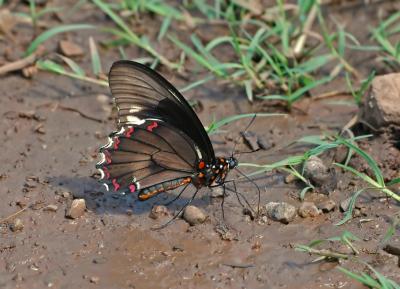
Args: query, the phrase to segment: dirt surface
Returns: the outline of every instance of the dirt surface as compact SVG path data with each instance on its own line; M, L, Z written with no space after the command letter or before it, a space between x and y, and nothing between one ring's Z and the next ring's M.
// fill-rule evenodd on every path
M221 219L221 198L211 198L209 190L204 188L194 203L209 216L205 224L190 226L180 218L162 231L152 231L151 227L168 221L169 215L155 220L148 217L153 204L162 204L173 197L173 192L140 203L133 195L123 196L105 192L96 178L97 149L106 142L106 137L115 127L111 117L111 98L107 89L47 73L40 72L31 79L24 79L18 73L1 77L0 96L1 133L0 176L0 221L19 211L18 215L0 223L0 288L243 288L364 288L360 284L346 277L335 269L337 262L311 262L316 258L294 250L294 244L306 244L312 240L338 236L346 229L361 238L356 244L361 256L388 277L400 282L400 272L397 257L384 252L379 245L391 222L391 218L398 210L398 204L373 191L362 194L359 202L364 209L363 214L340 227L333 225L344 217L338 208L338 204L364 185L360 180L336 168L338 182L336 190L329 196L318 194L308 194L305 200L319 203L330 199L336 202L336 210L311 218L297 218L287 225L267 219L265 223L252 221L244 213L232 192L225 200L225 220ZM304 99L286 116L257 119L250 130L271 143L273 148L240 156L240 162L266 164L303 152L309 147L302 145L286 146L304 136L339 131L357 112L357 107L336 105L324 100L316 101ZM282 109L258 103L252 105L248 103L243 92L211 83L187 95L192 99L201 101L203 108L198 114L205 125L211 122L213 114L219 119L225 116L248 112L282 112ZM298 208L301 204L298 198L301 186L295 182L285 183L286 173L273 171L256 177L257 183L261 190L261 203L284 201ZM382 137L377 137L369 141L363 141L360 146L378 161L388 179L398 176L399 149ZM218 155L229 155L235 139L248 123L244 121L228 126L229 131L212 137L214 147ZM65 212L74 198L84 198L88 210L78 219L65 218ZM253 204L257 204L257 192L250 182L239 183L238 189ZM362 10L347 10L347 14L339 9L341 17L351 18L353 14L361 13L362 17L356 17L362 26L372 8ZM99 14L87 16L88 10L82 10L82 15L71 17L75 20L106 21ZM105 71L118 56L110 52L104 52L103 64ZM191 197L188 193L168 208L173 213ZM350 164L360 170L369 171L360 158L355 157ZM349 269L364 270L364 266L345 261L340 264ZM68 37L82 44L86 34L70 33ZM186 83L167 72L166 77L179 86ZM328 164L333 160L335 151L322 156ZM391 242L395 247L400 245L400 238L394 237ZM89 54L81 62L89 67ZM12 227L19 218L23 227ZM242 142L238 150L249 150ZM240 177L232 171L230 178ZM349 253L346 247L337 249ZM129 53L138 56L133 48ZM56 43L50 42L49 47L55 47Z

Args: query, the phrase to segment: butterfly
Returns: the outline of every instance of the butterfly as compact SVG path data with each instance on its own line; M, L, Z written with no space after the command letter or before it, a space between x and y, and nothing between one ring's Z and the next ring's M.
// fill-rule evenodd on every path
M200 188L223 185L229 171L238 166L238 160L233 157L216 157L209 137L198 117L189 104L177 89L162 76L147 66L131 61L122 60L114 63L110 69L109 78L109 84L111 92L114 98L118 114L117 125L119 130L109 135L109 143L100 148L101 161L97 165L101 175L101 180L107 188L116 192L137 193L138 199L144 201L161 193L181 187L185 188L191 184L196 188L192 201Z

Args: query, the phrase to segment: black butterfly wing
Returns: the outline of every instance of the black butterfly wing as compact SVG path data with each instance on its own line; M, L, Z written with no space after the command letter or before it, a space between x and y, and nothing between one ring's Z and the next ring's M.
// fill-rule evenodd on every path
M197 164L200 156L196 150L194 143L185 134L166 123L158 120L147 120L143 124L137 125L127 125L123 127L117 132L110 135L110 142L99 150L103 159L96 165L102 175L102 179L104 183L115 191L128 191L133 192L166 182L180 179L190 177L195 173Z
M129 125L137 125L142 123L147 119L155 119L163 121L172 127L181 131L191 139L201 154L201 158L207 163L211 163L215 157L213 148L210 140L203 126L195 113L187 102L177 89L158 73L144 65L131 61L116 61L112 66L109 75L110 88L118 110L118 126L123 127Z

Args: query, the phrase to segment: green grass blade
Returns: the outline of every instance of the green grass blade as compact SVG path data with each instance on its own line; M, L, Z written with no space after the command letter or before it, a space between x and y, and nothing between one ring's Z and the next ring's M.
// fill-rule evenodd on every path
M88 24L71 24L69 25L63 25L55 27L52 28L44 32L34 39L27 49L24 55L27 56L31 54L36 51L36 50L39 46L41 44L50 38L58 34L62 33L77 30L90 29L94 29L97 27L96 26Z
M358 171L353 168L349 166L344 165L339 163L335 163L333 164L343 169L351 172L355 175L362 179L371 185L377 188L379 188L381 187L380 184L379 184L367 175Z
M342 225L351 219L352 219L352 214L354 209L355 203L358 197L361 193L365 191L365 189L362 189L354 193L350 200L348 209L345 213L345 215L343 219L334 225L338 226Z
M349 277L363 284L372 288L381 288L381 287L378 282L372 279L373 278L369 279L365 278L365 276L354 273L343 267L339 266L337 266L337 269Z
M274 113L250 113L246 114L241 114L227 117L220 120L216 122L214 122L206 128L206 130L208 134L212 134L216 132L217 130L223 126L235 121L239 120L243 118L253 118L254 116L259 117L270 117L279 116L283 116L286 114Z
M100 58L96 44L93 38L91 37L89 37L89 44L91 59L92 64L92 68L93 74L97 76L101 73L102 73L101 61Z
M164 37L168 30L168 29L170 26L172 18L170 17L165 17L163 21L160 28L157 38L158 41L161 41Z
M384 177L383 176L381 170L380 170L378 165L374 159L365 152L358 147L342 138L339 138L339 141L354 151L358 154L363 158L364 158L374 173L376 180L376 181L379 185L379 187L385 187Z
M386 185L389 186L400 183L400 177L398 178L396 178L387 183Z
M71 69L74 73L80 76L85 76L85 72L76 62L69 58L61 55L58 55Z

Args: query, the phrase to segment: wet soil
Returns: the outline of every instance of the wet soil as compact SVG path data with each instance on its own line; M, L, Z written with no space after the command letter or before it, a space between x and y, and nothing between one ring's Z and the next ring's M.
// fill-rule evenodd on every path
M358 201L365 207L364 214L339 227L333 225L344 217L340 209L317 217L303 219L299 217L287 225L269 220L265 223L253 222L244 214L235 194L229 193L225 200L225 219L222 218L221 199L210 197L209 189L204 189L194 203L210 216L205 223L191 227L184 221L179 219L163 230L153 231L151 227L167 221L168 217L154 220L148 216L153 205L164 203L173 197L174 192L157 197L146 202L140 202L132 195L124 196L107 193L97 181L94 165L97 161L97 148L105 143L107 134L115 129L111 117L111 100L108 90L51 74L41 72L32 79L25 79L16 73L2 77L0 89L1 140L0 169L0 220L20 211L19 215L0 224L0 288L244 288L364 288L336 270L337 263L311 262L316 258L294 250L294 244L306 244L311 240L338 236L346 229L361 238L356 244L362 258L370 262L378 271L399 282L400 272L396 257L386 253L381 249L380 242L390 225L392 216L398 211L398 204L373 191L364 193ZM329 101L304 99L286 116L257 119L250 129L273 145L271 150L240 155L240 162L266 164L303 152L310 147L303 145L288 145L303 136L339 131L357 112L357 106L336 105ZM210 123L214 114L218 119L225 116L252 111L282 112L281 108L248 103L243 92L221 86L217 81L188 94L189 98L201 101L203 109L198 113L204 124ZM285 201L299 208L301 203L298 198L301 187L298 183L285 183L286 173L274 171L255 177L261 190L261 204L273 201ZM399 164L399 149L381 136L360 143L379 163L388 179L397 175ZM338 204L366 184L350 175L337 169L338 187L330 196L310 194L305 197L307 201L321 202L330 198ZM246 126L247 122L238 122L227 127L225 132L211 136L217 155L229 155L235 139ZM73 198L85 198L88 210L82 217L72 220L65 217L65 211ZM257 204L257 191L251 183L240 182L237 189L253 204ZM177 210L192 196L188 193L168 208L173 212ZM117 56L111 52L104 52L103 67L107 69ZM9 229L16 217L22 221L23 229L15 232ZM349 269L365 270L364 266L345 261L340 264ZM358 169L368 171L361 159L355 157L351 164ZM167 78L180 86L186 82L167 73ZM79 43L86 35L68 35ZM332 152L324 155L324 161L332 161L334 156ZM57 205L56 212L45 210L47 205ZM397 247L400 242L396 235L391 242ZM88 56L81 62L89 68ZM248 150L243 143L237 150ZM237 173L231 172L230 178L238 178ZM347 248L336 248L348 253ZM348 99L339 95L338 100ZM243 166L242 171L251 172Z

